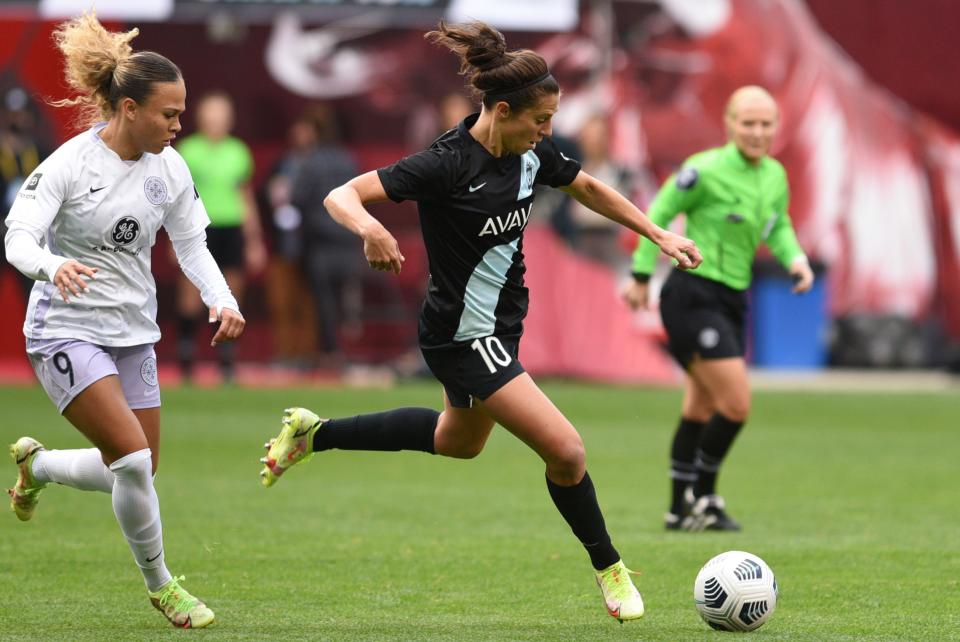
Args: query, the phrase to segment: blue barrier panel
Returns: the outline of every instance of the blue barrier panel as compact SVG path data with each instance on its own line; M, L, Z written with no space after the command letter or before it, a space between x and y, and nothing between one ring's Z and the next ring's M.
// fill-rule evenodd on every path
M750 292L750 327L752 339L752 364L761 367L788 369L816 369L826 365L828 356L826 335L827 331L827 308L825 275L819 271L813 289L801 295L791 293L792 284L787 274L765 274L763 270L759 270L753 281Z

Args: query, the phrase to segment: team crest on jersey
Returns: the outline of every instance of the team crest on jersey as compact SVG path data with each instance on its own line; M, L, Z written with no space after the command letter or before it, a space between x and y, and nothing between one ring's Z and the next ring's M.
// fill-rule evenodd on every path
M130 216L124 216L116 222L112 231L111 236L112 241L119 245L128 245L132 243L139 237L141 226L138 220Z
M149 202L155 205L160 205L166 202L168 191L165 182L159 177L152 176L146 179L144 186L144 192Z
M532 151L528 151L521 156L520 180L519 191L517 197L518 201L523 200L533 193L534 181L540 166L540 160Z

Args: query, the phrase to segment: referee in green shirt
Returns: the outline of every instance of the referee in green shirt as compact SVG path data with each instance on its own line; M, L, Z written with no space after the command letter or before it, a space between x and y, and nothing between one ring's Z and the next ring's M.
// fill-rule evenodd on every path
M727 515L723 498L716 494L716 480L721 463L750 411L750 392L744 355L746 295L752 276L752 265L758 247L762 241L793 277L795 294L810 290L815 277L798 243L788 214L789 190L784 166L768 155L778 124L778 107L770 94L758 86L746 86L734 91L726 106L725 120L729 141L726 145L694 154L663 186L647 213L655 224L666 228L679 213L685 213L686 235L695 241L704 258L702 265L694 271L673 270L661 292L660 309L671 352L685 370L685 390L681 416L671 449L672 502L664 522L668 529L704 530L739 530L739 525ZM654 269L659 248L642 237L633 258L633 279L623 296L634 310L648 303L648 280Z

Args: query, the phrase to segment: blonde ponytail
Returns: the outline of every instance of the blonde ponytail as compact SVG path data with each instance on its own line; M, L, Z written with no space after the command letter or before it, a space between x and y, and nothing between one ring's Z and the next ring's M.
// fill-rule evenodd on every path
M53 35L56 44L63 54L65 61L64 70L65 78L71 90L79 95L74 98L50 101L55 107L76 106L80 108L80 125L87 126L114 116L119 98L129 97L141 105L151 92L153 82L171 82L183 78L180 70L168 59L154 52L134 52L130 43L139 33L137 27L125 32L109 32L97 19L95 12L91 11L59 25Z

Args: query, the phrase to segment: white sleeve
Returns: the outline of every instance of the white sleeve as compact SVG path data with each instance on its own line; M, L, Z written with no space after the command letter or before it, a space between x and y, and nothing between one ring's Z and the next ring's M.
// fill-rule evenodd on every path
M194 238L203 232L210 223L209 217L196 189L192 184L183 190L176 200L171 203L164 216L163 225L172 241Z
M22 222L45 233L56 217L68 194L71 180L70 171L61 160L61 154L55 153L42 162L20 187L7 215L6 223L9 228L13 222Z
M205 232L201 230L198 235L188 238L171 238L172 243L180 266L183 272L200 291L201 297L207 307L220 309L227 308L239 312L239 306L206 244Z
M40 164L21 186L6 218L7 233L4 240L8 261L21 272L32 279L50 281L67 258L55 255L44 247L44 237L59 212L69 188L70 178L68 170L58 161L59 155L55 154Z
M40 281L51 281L59 268L68 259L51 253L48 249L42 246L43 233L19 221L13 221L4 238L7 261L14 267L29 278Z

